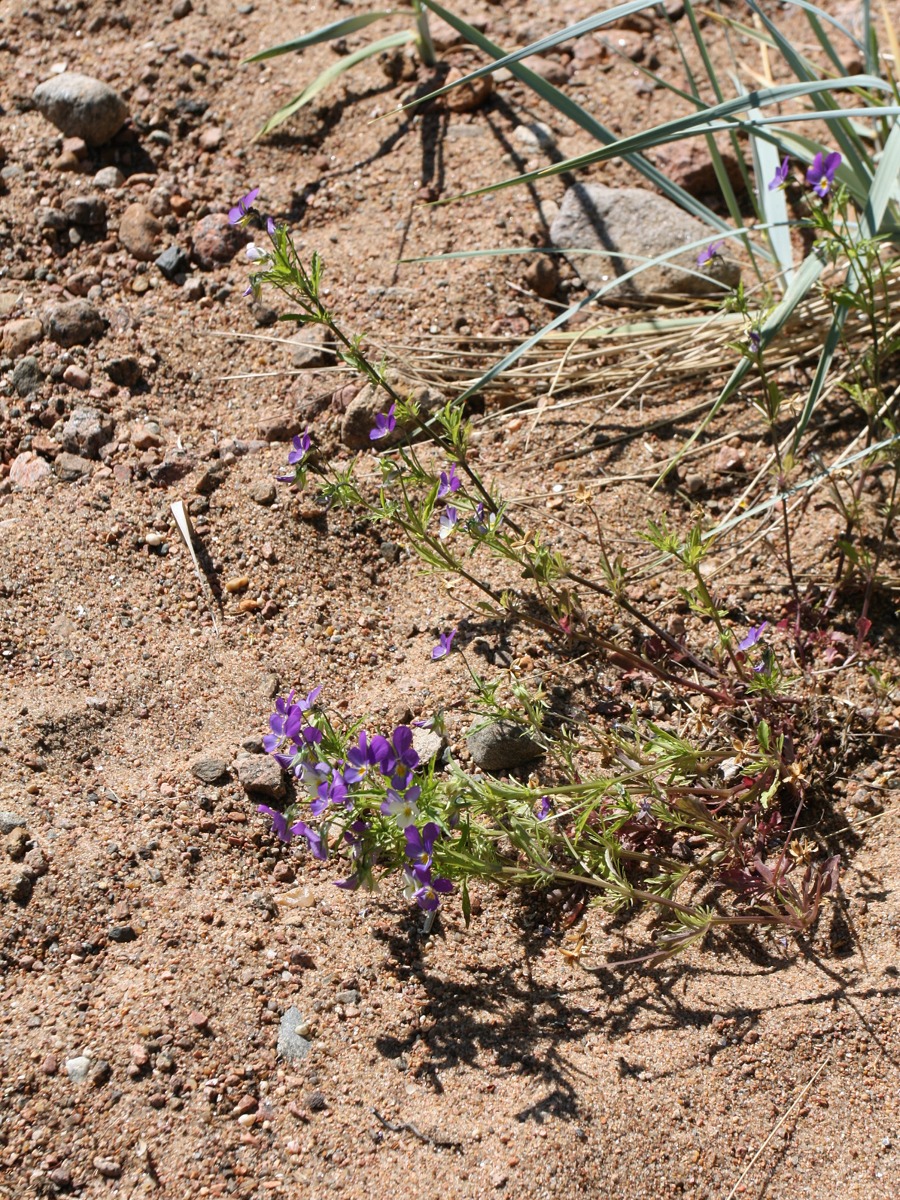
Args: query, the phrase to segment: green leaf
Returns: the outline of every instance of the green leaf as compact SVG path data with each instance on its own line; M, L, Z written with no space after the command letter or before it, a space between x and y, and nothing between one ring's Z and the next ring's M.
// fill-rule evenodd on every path
M404 30L387 36L339 59L322 73L288 104L279 109L269 118L256 136L258 138L267 134L282 124L323 90L338 79L341 75L359 63L384 51L407 43L416 37L412 30Z
M389 9L376 11L343 19L322 27L289 42L271 47L247 58L243 62L257 62L300 50L308 46L344 37L385 18L397 15L413 15L410 9Z

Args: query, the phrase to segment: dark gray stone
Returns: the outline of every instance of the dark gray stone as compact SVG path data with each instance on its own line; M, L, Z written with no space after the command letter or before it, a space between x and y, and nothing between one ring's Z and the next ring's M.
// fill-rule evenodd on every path
M155 264L167 280L174 281L177 276L187 274L190 269L190 261L188 256L182 248L173 244L160 254L155 260Z
M0 811L0 835L6 835L15 829L26 826L26 819L14 813L7 811Z
M204 758L192 763L191 772L196 778L205 783L214 784L225 781L228 776L228 765L225 761L215 758Z
M508 720L503 720L478 730L467 738L467 747L474 762L482 770L493 772L510 769L541 757L545 751L532 738L524 728Z
M108 932L108 939L113 942L120 943L129 943L136 940L138 935L131 925L123 925L111 927Z
M72 454L91 459L98 459L101 448L111 440L114 430L114 424L112 420L97 410L90 408L80 408L73 411L63 428L61 436L62 448Z
M45 376L39 365L36 356L24 356L15 366L12 376L12 383L18 395L24 398L39 389L44 381Z
M278 1055L282 1058L290 1060L301 1060L307 1057L311 1048L311 1042L299 1033L297 1029L306 1029L306 1022L298 1008L292 1006L283 1015L280 1022L277 1050Z
M130 355L111 359L104 365L104 369L111 382L122 387L134 387L140 382L142 375L142 369L137 359Z
M57 305L48 311L46 326L49 339L64 347L68 347L89 342L92 338L102 336L106 327L106 322L96 308L86 300L79 299Z
M662 196L641 188L610 188L600 184L577 184L566 191L560 211L551 226L551 242L565 254L587 288L594 291L640 264L643 259L652 258L710 235L710 228ZM643 271L604 294L604 299L620 301L653 299L663 294L700 295L723 295L723 287L733 289L740 280L740 267L728 258L717 256L699 268L696 248ZM615 258L605 257L611 250L625 257Z
M63 210L48 207L39 210L37 217L38 230L43 234L54 234L63 232L68 228L69 220L66 214Z
M89 476L93 470L93 463L89 460L78 455L62 451L56 458L54 464L54 469L57 476L62 482L76 482Z
M72 197L66 200L63 207L66 217L70 223L90 228L96 228L105 226L107 218L107 204L103 198L96 194Z
M33 100L39 112L66 136L80 137L90 146L98 146L110 140L122 127L128 115L128 109L124 101L111 87L99 80L79 73L65 72L38 85L33 94Z

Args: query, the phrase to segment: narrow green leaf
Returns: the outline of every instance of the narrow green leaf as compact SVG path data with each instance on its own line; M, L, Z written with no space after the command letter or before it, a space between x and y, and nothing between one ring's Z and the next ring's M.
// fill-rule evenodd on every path
M772 180L779 165L778 148L766 139L751 135L750 140L759 207L768 226L768 238L781 270L784 281L788 285L793 275L794 264L786 196L783 188L769 189L768 184ZM751 117L759 111L753 110Z
M813 380L802 411L795 427L792 443L792 453L796 454L802 437L814 412L821 394L836 351L839 344L850 306L846 303L841 303L835 313L820 354ZM855 282L852 278L853 272L849 271L844 286L853 286Z
M256 136L261 137L275 129L327 87L334 82L344 73L359 63L385 50L405 44L412 40L415 35L412 30L404 30L387 36L339 59L322 73L297 96L270 117Z
M867 198L861 224L862 236L875 237L880 229L889 204L893 200L896 204L898 193L898 180L900 180L900 123L896 119L875 172Z
M362 14L337 21L285 43L271 47L247 58L243 62L257 62L300 50L311 45L344 37L385 18L397 15L413 15L410 9L388 9Z

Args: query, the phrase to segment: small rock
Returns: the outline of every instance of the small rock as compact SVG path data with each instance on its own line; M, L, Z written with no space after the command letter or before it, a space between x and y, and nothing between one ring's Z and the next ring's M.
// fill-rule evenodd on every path
M379 556L387 562L398 563L402 553L402 549L400 545L390 540L385 540L379 544Z
M63 381L67 384L80 390L84 390L88 388L91 382L89 373L82 367L73 363L66 368L63 374Z
M118 241L139 261L152 261L156 255L155 245L162 232L162 225L143 204L133 203L127 207L121 217L118 233Z
M307 1057L311 1048L311 1042L302 1034L309 1033L309 1027L298 1008L292 1006L283 1015L280 1022L279 1033L277 1044L277 1054L282 1058L292 1060L299 1060Z
M335 354L328 330L322 325L307 325L289 339L288 346L291 357L291 364L294 369L317 369L329 366L335 361Z
M270 443L288 442L297 434L303 431L304 427L301 417L288 413L279 412L260 416L257 423L257 433L261 440Z
M527 267L525 273L525 282L540 298L549 299L556 294L560 281L558 264L554 258L541 256L534 259Z
M695 472L690 472L685 475L684 482L684 489L690 495L697 495L703 492L706 486L706 481L705 477Z
M4 836L4 848L9 857L15 861L20 861L24 858L29 839L27 831L24 827L17 827Z
M209 1022L209 1016L198 1010L193 1010L188 1017L188 1022L196 1029L201 1031L207 1029Z
M726 445L719 450L713 462L713 470L718 474L724 475L746 471L746 463L739 448Z
M202 150L209 153L213 152L219 149L224 139L224 132L222 128L218 126L214 126L204 129L201 133L199 139L199 145Z
M66 1166L61 1166L49 1172L48 1179L54 1186L62 1191L72 1190L73 1185L73 1177L70 1169Z
M237 759L236 765L239 781L248 795L265 797L273 799L281 799L286 793L286 786L281 767L270 756L244 755Z
M124 101L111 87L97 79L77 73L66 72L55 76L37 86L33 94L34 103L40 113L67 136L80 137L90 146L98 146L110 140L122 127L128 115L128 109Z
M228 779L228 766L225 761L215 758L204 758L194 762L190 768L193 775L202 782L212 784L223 782Z
M374 441L370 437L377 415L388 411L391 401L382 389L367 385L347 406L341 426L341 439L344 445L352 449L384 449L397 444L415 427L415 422L411 421L404 428L399 421L393 433ZM426 419L445 403L445 396L429 387L413 386L398 377L389 377L389 382L396 392L405 398L409 397L418 405L421 417Z
M109 928L107 936L110 941L122 944L129 943L136 940L138 935L134 928L129 924L114 927Z
M508 720L503 720L476 731L467 738L467 747L474 762L482 770L493 772L509 769L531 761L543 755L545 751L531 737L525 729Z
M142 376L142 369L137 359L131 355L110 359L104 366L104 370L111 381L118 386L131 388L136 386L140 381Z
M513 132L514 139L528 151L552 148L555 144L554 136L549 127L541 122L518 125Z
M250 494L254 502L263 506L268 506L274 503L276 496L276 489L274 484L269 480L262 480L252 487Z
M311 1112L318 1112L325 1111L328 1107L327 1099L321 1091L315 1091L308 1094L305 1100L306 1107Z
M210 214L198 222L192 234L193 257L203 269L212 269L217 265L230 262L247 240L247 236L241 227L230 224L227 214Z
M102 336L106 327L106 322L94 306L84 299L78 299L53 306L47 313L47 332L50 339L65 348L89 342L93 338Z
M85 1055L71 1058L65 1060L65 1070L71 1082L79 1084L87 1081L92 1063L91 1059Z
M185 282L182 289L182 293L185 299L189 301L195 301L200 299L206 294L204 281L196 276L191 276Z
M15 487L25 490L35 487L46 481L52 474L50 464L30 451L25 451L16 456L10 467L9 479L11 484Z
M491 75L486 75L456 87L443 97L444 105L449 111L459 113L469 112L479 107L490 97L494 89L494 82ZM463 73L454 67L449 73L445 81L445 86L463 78Z
M51 207L39 209L37 216L37 224L39 232L48 240L52 240L56 234L65 232L70 224L63 210Z
M54 466L57 477L63 482L72 483L90 476L93 470L93 463L89 460L74 454L63 452L56 456Z
M61 435L62 448L72 454L79 454L90 459L99 459L100 449L111 440L114 430L114 422L96 409L89 408L80 408L73 411L63 427Z
M226 581L224 586L226 591L231 594L237 594L246 590L250 584L250 579L246 576L242 576L232 578Z
M15 829L26 826L26 819L16 814L9 811L0 811L0 835L6 835Z
M102 1176L112 1179L119 1179L122 1174L122 1168L119 1162L115 1160L98 1156L93 1159L93 1166Z
M93 228L105 226L107 218L107 207L106 202L100 195L87 195L72 197L64 201L63 210L69 222L76 225Z
M705 139L690 138L665 144L653 149L648 156L667 178L694 196L719 195L720 188ZM732 154L723 153L722 158L729 180L739 193L743 192L744 184L740 166Z
M358 990L352 989L340 991L336 994L335 999L336 1003L344 1005L358 1006L361 998Z
M24 858L24 865L37 877L43 877L48 872L48 862L44 853L40 847L35 847L27 852Z
M42 1061L40 1067L41 1073L48 1076L54 1076L58 1070L59 1066L58 1059L52 1054L48 1054Z
M257 1112L259 1105L257 1098L245 1093L237 1102L232 1110L232 1116L237 1117Z
M190 261L184 250L176 244L169 247L155 259L155 264L166 279L173 281L178 275L187 275L190 270Z
M93 178L94 185L102 190L112 190L121 187L125 181L125 176L119 168L113 165L102 168L96 172Z
M278 310L271 307L259 300L253 299L249 305L248 310L256 325L263 328L270 327L277 323L279 316Z
M569 81L569 75L565 67L556 60L535 55L530 57L523 61L524 65L552 85L558 87L566 85Z
M177 0L173 6L172 11L172 17L176 20L182 19L189 15L193 10L192 0Z
M446 745L445 739L439 734L433 730L422 726L414 726L413 731L413 739L412 744L419 757L420 763L424 764L429 763L441 755Z
M44 382L45 376L39 365L36 356L29 355L20 359L13 370L11 381L18 395L23 398L27 397L39 389Z
M23 905L27 904L32 894L35 879L35 875L28 867L4 861L0 866L0 902L7 900Z
M96 1087L102 1086L108 1082L112 1076L112 1068L110 1063L106 1060L98 1060L93 1066L89 1073L89 1080L92 1085Z
M43 335L43 325L37 318L20 318L7 322L0 330L0 350L3 354L15 359L24 353L28 348L42 339Z

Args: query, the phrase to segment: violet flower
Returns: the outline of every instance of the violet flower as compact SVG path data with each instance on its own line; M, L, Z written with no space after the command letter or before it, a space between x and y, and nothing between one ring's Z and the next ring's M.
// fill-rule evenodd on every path
M429 822L420 830L414 825L405 827L406 853L408 859L417 866L430 866L434 844L440 835L440 828L435 822Z
M459 517L458 510L452 506L447 506L440 516L438 534L439 539L444 540L452 533L459 521Z
M431 650L431 656L433 660L438 660L450 653L452 643L456 635L457 630L452 630L449 634L440 634L439 643Z
M310 450L312 444L308 429L301 434L296 435L292 440L292 448L289 452L288 457L288 464L292 466L302 462Z
M292 835L304 838L307 842L310 851L314 857L322 861L327 860L327 852L321 835L307 825L302 821L297 821L289 830Z
M358 782L363 779L372 766L377 765L377 761L368 738L366 731L360 731L357 745L349 748L347 752L347 765L343 772L345 780L350 784Z
M783 189L787 183L790 171L790 161L789 157L785 157L777 169L772 179L768 184L768 191Z
M421 789L417 787L411 787L403 795L392 788L388 790L387 797L380 807L383 815L393 817L399 828L404 830L411 825L415 825L419 815L417 803L421 793Z
M456 472L456 465L452 463L448 472L441 472L439 485L436 498L441 499L449 494L457 492L461 486L461 480Z
M371 740L371 751L383 775L390 776L393 788L401 790L407 786L409 777L419 764L419 756L412 744L413 734L409 726L398 726L392 733L390 741L379 734Z
M266 231L270 237L274 237L277 231L277 227L274 220L271 216L267 218L266 225Z
M764 629L768 626L768 621L763 621L760 625L750 628L746 636L738 643L737 650L745 652L753 647L759 641Z
M289 843L291 839L291 831L289 831L287 824L287 819L284 814L267 805L262 804L257 806L257 811L270 817L272 822L272 827L273 831L282 842Z
M253 189L240 199L236 205L230 209L228 216L230 224L238 224L249 214L254 202L261 191L258 187Z
M822 198L827 196L833 184L836 172L843 158L839 152L835 151L825 155L820 152L815 157L806 174L806 182L812 187L815 194Z
M441 894L451 893L453 885L449 880L442 878L431 878L430 869L420 867L408 868L404 871L405 895L416 902L420 908L427 912L435 911L439 907Z
M387 436L396 429L395 404L392 404L386 413L377 414L375 420L375 427L371 430L369 435L371 440L378 440Z
M540 800L535 813L536 818L540 821L546 820L550 815L552 811L552 802L549 795L544 795Z
M753 353L759 353L762 341L760 332L756 330L751 330L748 336L748 343Z
M335 770L328 779L323 780L318 786L315 799L310 803L310 812L315 816L319 816L331 805L346 805L348 798L348 788L343 776L339 771Z
M723 240L713 242L702 249L697 256L697 263L700 267L706 264L716 257L717 257L724 244Z

